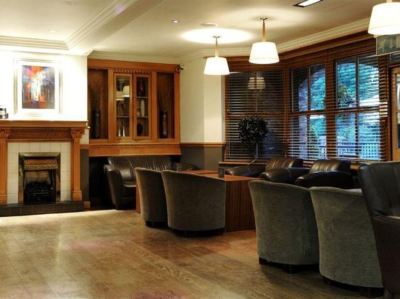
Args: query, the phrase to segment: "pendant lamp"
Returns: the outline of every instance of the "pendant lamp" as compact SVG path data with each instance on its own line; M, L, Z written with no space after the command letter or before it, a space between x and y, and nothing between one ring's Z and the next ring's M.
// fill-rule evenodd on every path
M250 63L259 64L271 64L279 62L279 58L276 46L276 44L272 42L267 42L266 39L265 20L267 20L267 18L261 18L262 22L263 22L262 35L262 41L260 42L253 43L250 55L249 60Z
M215 53L214 57L209 57L207 58L205 67L204 72L205 75L227 75L230 73L227 61L227 59L223 57L219 57L218 44L218 38L220 38L220 36L213 36L214 39L215 37Z
M368 33L376 36L387 35L391 35L400 34L400 2L392 2L392 0L387 0L387 3L378 4L373 7L369 25Z

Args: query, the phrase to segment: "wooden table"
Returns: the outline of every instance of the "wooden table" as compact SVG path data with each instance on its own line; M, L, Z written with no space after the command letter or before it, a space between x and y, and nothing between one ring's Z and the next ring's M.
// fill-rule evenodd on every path
M216 178L224 181L226 185L226 199L225 218L226 224L225 228L227 232L243 230L255 229L254 215L248 182L256 178L249 177L226 175L222 178L219 178L217 173L208 173L200 174L199 175Z

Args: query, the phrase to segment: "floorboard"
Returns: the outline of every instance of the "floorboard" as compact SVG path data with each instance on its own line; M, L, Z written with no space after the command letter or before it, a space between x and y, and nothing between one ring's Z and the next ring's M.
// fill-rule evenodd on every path
M108 211L91 211L75 213L25 216L0 218L0 298L184 298L334 298L363 298L357 293L326 285L316 271L309 271L296 274L288 274L277 268L259 265L256 250L255 231L245 231L226 233L220 236L204 238L186 238L178 237L166 229L152 229L146 227L138 214L133 211Z

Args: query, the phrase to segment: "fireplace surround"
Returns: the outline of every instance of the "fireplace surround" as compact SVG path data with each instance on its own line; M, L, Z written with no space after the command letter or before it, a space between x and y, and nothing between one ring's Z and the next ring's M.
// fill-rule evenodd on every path
M80 184L80 139L86 127L86 122L82 121L50 121L34 120L30 121L22 120L0 120L0 166L0 199L0 208L11 203L18 203L18 201L11 201L11 194L8 189L15 184L18 184L18 173L15 178L9 177L11 171L7 168L14 167L12 163L18 163L18 158L9 159L9 155L15 153L9 149L17 150L23 148L22 152L35 152L34 146L40 148L56 147L61 149L61 164L68 162L68 170L63 172L61 176L69 176L69 180L70 184L66 200L74 201L78 202L82 201L82 194ZM54 152L47 150L40 150L37 152ZM14 169L19 169L16 165Z

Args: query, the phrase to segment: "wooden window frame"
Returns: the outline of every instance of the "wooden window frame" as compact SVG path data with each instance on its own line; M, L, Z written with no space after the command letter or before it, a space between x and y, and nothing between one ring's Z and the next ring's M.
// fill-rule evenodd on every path
M336 115L341 112L336 106L336 61L345 58L357 56L362 56L375 53L376 48L375 39L365 32L358 33L298 49L292 51L288 51L280 54L281 63L273 65L256 65L248 63L248 57L229 57L228 61L231 71L260 71L268 69L282 69L284 73L284 97L283 99L285 104L284 141L286 148L285 152L289 154L289 148L291 132L290 125L291 109L291 69L309 66L319 64L325 65L326 79L326 93L325 104L326 128L335 128ZM378 56L379 78L379 89L380 103L379 108L381 129L381 157L385 160L391 159L390 128L391 116L388 112L390 102L389 95L389 70L391 66L387 56ZM329 158L333 156L331 153L336 153L336 137L333 133L327 132L326 150ZM370 111L370 107L366 107L362 110ZM316 109L312 114L318 114ZM350 112L350 110L345 110L345 112Z

